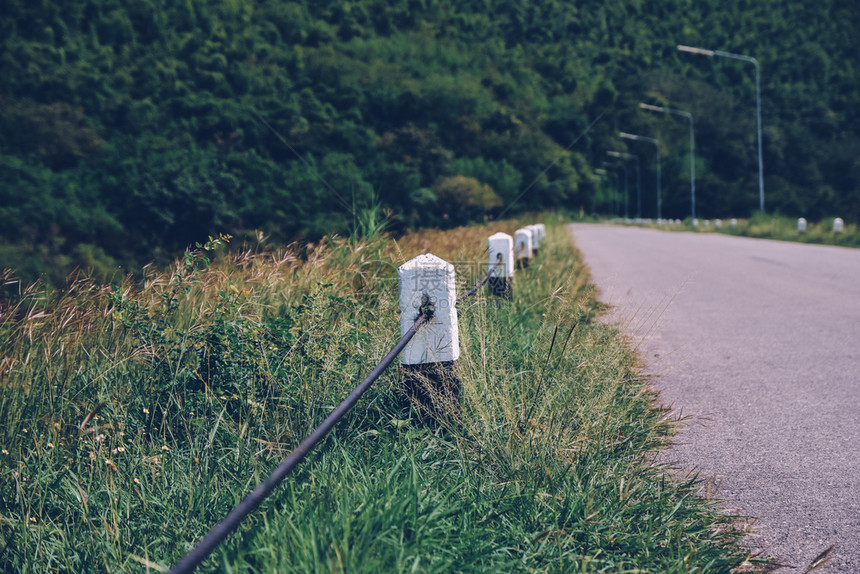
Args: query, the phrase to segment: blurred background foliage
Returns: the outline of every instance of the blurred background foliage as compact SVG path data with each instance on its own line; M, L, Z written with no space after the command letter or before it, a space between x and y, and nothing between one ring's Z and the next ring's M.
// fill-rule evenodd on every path
M531 184L512 210L568 208L607 213L621 202L602 191L594 171L611 148L641 155L644 216L655 216L654 151L617 138L618 129L660 138L663 143L663 216L682 218L689 214L687 125L677 118L648 115L636 107L642 101L688 110L696 118L698 212L704 217L746 217L758 207L753 68L741 62L678 53L678 43L753 55L762 63L765 184L768 210L813 219L836 215L860 220L860 93L857 74L860 10L852 0L575 1L547 0L311 0L289 1L237 0L3 0L0 27L0 266L59 280L76 265L107 275L171 257L191 242L222 231L238 236L260 229L279 242L363 230L362 214L385 212L388 229L443 225L494 216ZM592 130L573 147L569 144L604 111Z

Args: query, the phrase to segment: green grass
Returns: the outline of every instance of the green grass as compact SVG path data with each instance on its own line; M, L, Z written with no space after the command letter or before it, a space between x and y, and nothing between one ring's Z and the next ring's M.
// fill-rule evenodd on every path
M279 463L378 361L399 338L395 266L427 249L457 265L462 274L482 260L486 237L496 231L514 231L517 221L359 243L334 238L317 245L271 253L251 249L221 256L208 268L201 250L165 272L148 271L142 283L103 286L80 279L61 292L18 288L7 273L5 301L0 309L0 543L0 570L22 572L139 572L164 570L176 561ZM460 307L462 412L429 428L397 394L399 372L390 368L328 438L199 570L203 572L724 572L748 562L741 529L697 495L700 485L652 462L654 452L665 446L675 428L636 369L636 359L614 328L594 320L599 312L583 265L560 221L552 221L536 262L516 277L513 302L501 304L482 293Z
M758 213L749 219L737 219L737 223L733 228L728 220L722 220L720 229L716 227L715 220L700 219L697 227L693 227L691 217L684 220L680 226L649 224L645 226L675 231L693 231L701 233L716 232L739 236L817 244L822 244L849 247L860 247L860 229L857 224L845 224L842 232L833 232L834 218L828 218L818 222L808 222L805 232L798 231L797 219L776 215Z

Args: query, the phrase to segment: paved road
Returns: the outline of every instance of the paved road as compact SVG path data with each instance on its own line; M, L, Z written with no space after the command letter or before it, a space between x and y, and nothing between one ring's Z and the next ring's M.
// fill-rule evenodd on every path
M639 343L639 350L666 404L695 419L683 430L669 456L686 469L696 469L713 484L712 494L723 500L727 510L758 518L755 542L782 563L800 567L779 572L801 572L825 547L836 545L826 572L860 572L860 250L731 237L726 235L667 232L616 226L572 225L573 234L605 302L614 306L614 316Z

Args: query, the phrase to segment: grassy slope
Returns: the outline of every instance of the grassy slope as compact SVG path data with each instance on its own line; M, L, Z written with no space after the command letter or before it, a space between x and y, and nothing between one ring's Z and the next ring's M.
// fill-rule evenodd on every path
M172 274L150 273L144 284L111 289L80 282L67 292L48 297L33 290L0 307L0 447L0 571L141 571L173 563L278 463L383 355L398 338L395 266L428 248L474 276L486 237L496 230L513 231L516 221L358 244L336 239L298 252L242 253L220 259L208 270L199 258L179 263ZM591 321L597 311L583 266L562 226L551 224L535 265L518 274L513 302L502 305L481 295L460 308L463 427L425 429L395 395L398 373L391 368L325 442L206 564L202 571L265 572L416 572L725 571L747 558L730 523L695 496L695 484L676 480L650 462L649 454L664 444L673 427L634 368L635 358L613 328ZM82 424L98 404L99 412Z

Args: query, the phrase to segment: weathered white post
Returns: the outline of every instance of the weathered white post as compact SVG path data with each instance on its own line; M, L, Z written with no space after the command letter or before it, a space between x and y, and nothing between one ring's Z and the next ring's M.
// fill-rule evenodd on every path
M833 231L836 233L842 233L844 229L844 222L842 218L840 218L836 217L833 223Z
M730 221L730 226L733 228L737 226L737 219L733 218Z
M714 223L716 229L721 229L722 225L722 220L720 219L716 219Z
M521 228L515 231L514 238L515 246L516 264L524 268L528 267L532 254L532 236L530 231L525 228Z
M494 295L510 300L512 296L512 287L514 271L514 254L513 250L514 240L510 235L500 232L488 237L488 261L490 277L488 281L489 291Z
M423 254L405 263L398 270L401 337L409 330L423 309L432 309L432 317L415 335L401 353L403 381L403 390L423 414L437 415L446 414L456 414L459 408L460 381L458 373L459 343L454 266L431 254Z
M807 228L807 220L802 217L797 220L797 228L798 232L805 232Z

